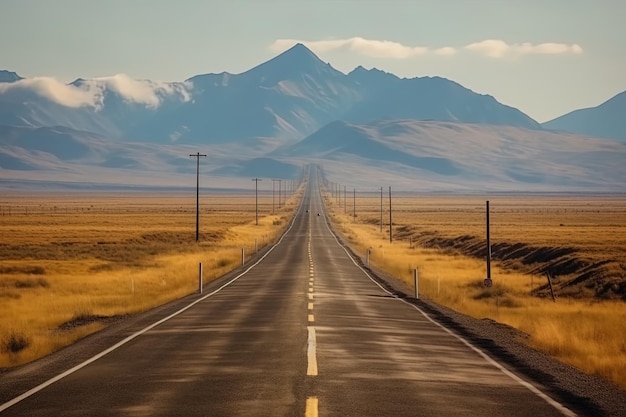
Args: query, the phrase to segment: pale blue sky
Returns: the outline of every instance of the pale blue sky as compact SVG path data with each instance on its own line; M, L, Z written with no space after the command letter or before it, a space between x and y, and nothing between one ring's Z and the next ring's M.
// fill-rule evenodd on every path
M541 122L578 108L595 106L626 89L626 2L619 0L515 0L443 0L437 1L401 0L241 0L221 1L182 0L174 1L152 0L2 0L0 7L0 68L15 71L24 77L51 76L67 83L78 77L89 78L125 73L135 78L165 81L180 81L198 74L226 71L240 73L274 56L294 40L306 41L319 57L345 73L360 65L369 68L375 67L402 77L441 76L451 79L477 92L492 95L505 104L516 107Z

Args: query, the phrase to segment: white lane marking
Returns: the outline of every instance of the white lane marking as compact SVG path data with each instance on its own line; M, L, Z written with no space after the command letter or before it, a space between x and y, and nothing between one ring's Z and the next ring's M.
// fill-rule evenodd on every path
M314 397L309 397L311 398L307 398L306 403L305 417L318 417L318 398Z
M79 370L101 358L143 334L165 322L177 316L199 303L219 292L233 283L246 274L264 260L282 241L292 228L298 215L301 210L303 199L300 204L288 228L274 245L258 260L244 271L216 289L186 306L164 318L127 337L114 345L81 363L62 373L42 383L20 395L5 403L0 405L0 412L5 410Z
M308 316L308 320L311 324L312 323L316 320L314 320L314 316L313 314L309 314Z
M566 417L577 417L577 414L567 408L562 404L548 396L533 384L521 378L507 369L502 365L465 339L431 318L430 316L417 306L397 297L396 295L390 292L381 285L364 269L357 263L346 248L339 241L337 237L330 227L326 216L325 209L323 213L326 227L334 238L336 242L344 251L352 262L377 286L386 293L395 299L415 309L420 313L428 320L463 343L482 357L490 364L546 402Z
M316 352L316 335L315 328L311 326L308 326L308 339L307 358L308 362L307 367L307 376L317 376L318 374Z
M313 300L314 296L314 294L310 293L308 295L308 299L311 300Z
M314 306L315 305L311 302L309 302L308 305L308 310L313 310Z

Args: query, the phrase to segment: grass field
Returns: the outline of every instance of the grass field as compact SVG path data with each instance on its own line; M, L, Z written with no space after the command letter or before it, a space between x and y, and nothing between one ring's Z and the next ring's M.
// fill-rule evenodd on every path
M492 262L493 287L487 290L482 283L486 275L485 197L401 196L392 200L393 241L389 240L389 202L387 194L383 199L383 229L380 228L380 195L364 194L345 199L327 193L325 197L337 227L363 257L369 248L371 263L404 282L409 291L413 291L413 269L418 268L420 295L479 319L488 318L515 327L529 336L524 340L534 347L592 374L598 374L626 389L626 305L618 292L626 280L626 197L557 197L551 196L490 198L491 214L491 243L494 248L514 248ZM546 278L542 271L552 265L564 274L556 278L557 302L546 296Z
M117 319L197 291L198 262L203 262L205 282L215 278L240 265L242 246L248 254L272 242L284 228L295 207L297 196L278 208L271 195L259 197L259 226L255 224L254 196L226 195L201 198L200 241L195 243L195 198L184 196L78 194L58 195L28 195L19 193L0 197L0 367L25 363L59 349ZM539 272L543 263L581 259L590 265L600 263L610 282L622 282L626 263L626 198L606 197L591 200L572 197L491 197L491 226L493 247L507 243L530 256L493 260L493 288L484 289L485 262L477 257L484 237L484 197L394 197L394 241L389 243L388 200L385 195L383 210L384 228L380 230L380 198L372 194L357 196L355 208L327 194L334 222L361 254L370 247L372 263L412 286L412 269L419 268L421 295L477 318L490 318L517 328L527 334L529 344L587 372L599 374L626 389L626 303L598 296L597 284L577 290L558 287L556 303L539 290L546 278ZM569 249L556 258L545 255L545 248ZM570 275L565 275L560 282L564 285Z
M77 193L65 195L15 193L1 196L0 204L0 367L12 366L31 361L63 347L121 317L143 311L198 290L198 264L202 261L205 283L241 265L241 248L245 248L247 257L275 240L287 225L299 197L293 196L279 206L277 196L259 196L259 224L256 226L255 195L221 195L201 198L200 231L199 242L195 242L196 196L178 195L112 195Z

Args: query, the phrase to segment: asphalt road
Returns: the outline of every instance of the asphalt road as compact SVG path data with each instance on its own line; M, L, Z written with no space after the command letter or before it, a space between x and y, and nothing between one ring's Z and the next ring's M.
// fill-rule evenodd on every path
M193 296L154 312L115 333L105 332L85 342L92 347L75 347L36 364L0 376L0 416L442 416L574 416L572 412L543 393L541 385L530 384L427 317L414 306L388 294L353 261L327 227L315 173L312 169L307 192L290 228L279 243L243 275L234 275L212 286L201 296Z

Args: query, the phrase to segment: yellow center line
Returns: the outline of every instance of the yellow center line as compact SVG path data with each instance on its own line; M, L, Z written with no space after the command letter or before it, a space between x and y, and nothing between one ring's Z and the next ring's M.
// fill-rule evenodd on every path
M318 417L318 399L315 397L311 397L306 399L306 406L305 417Z
M307 360L307 376L317 376L318 374L316 354L316 335L315 328L309 325L308 330L308 337Z

